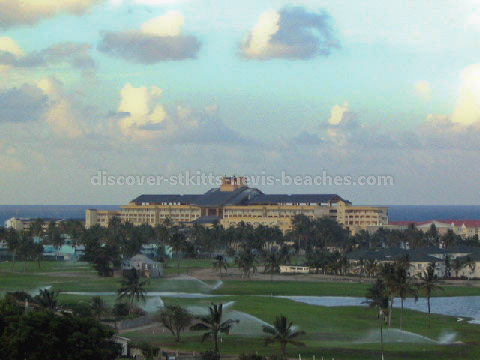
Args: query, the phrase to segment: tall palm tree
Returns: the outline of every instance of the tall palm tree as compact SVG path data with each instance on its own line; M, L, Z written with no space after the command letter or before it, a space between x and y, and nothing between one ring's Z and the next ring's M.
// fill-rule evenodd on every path
M273 278L274 272L278 272L283 261L282 257L282 253L277 250L276 248L272 248L265 256L265 262L264 264L265 268L265 272L270 272L271 277L271 281L273 281Z
M255 253L248 246L243 249L237 257L236 256L235 262L240 269L242 269L247 278L250 279L250 277L251 273L255 273L257 271L257 267L256 266L258 261Z
M438 285L438 279L436 274L435 276L436 263L432 261L428 266L426 270L423 275L421 283L418 284L419 289L425 293L427 301L428 311L428 328L430 328L430 323L431 305L430 300L432 293L438 290L444 289Z
M129 298L129 314L132 308L133 302L135 299L138 303L140 300L145 303L145 287L149 280L140 281L140 277L135 268L130 269L132 270L125 271L124 277L121 281L121 286L118 292L118 299Z
M458 277L458 272L463 269L464 265L464 262L462 258L458 257L459 258L455 258L452 262L452 268L455 272L455 277Z
M280 344L281 349L283 358L286 359L287 357L287 345L290 344L298 346L305 346L305 344L295 339L299 336L305 334L305 330L295 331L292 327L292 322L288 323L287 318L283 315L279 315L275 320L273 326L267 325L263 325L262 328L263 332L270 336L265 339L265 345L276 342Z
M181 259L180 256L180 252L184 249L186 240L185 241L185 236L182 232L181 234L177 228L170 239L170 244L175 253L175 255L177 259L177 272L179 276L180 274L180 263Z
M365 267L367 275L372 278L375 274L377 270L377 263L375 259L369 259L367 262Z
M398 293L397 288L397 282L395 270L395 266L391 263L386 263L381 266L380 272L380 276L385 286L387 296L389 299L390 305L389 303L388 320L388 326L391 327L391 322L393 306L394 301L397 294Z
M382 360L383 360L384 356L383 328L385 320L388 316L389 301L388 290L381 278L379 278L367 291L366 298L368 299L364 302L371 308L377 308L377 318L379 319L380 327L381 349L381 356Z
M403 318L404 300L409 296L414 296L416 301L418 298L418 293L414 286L411 278L407 276L407 271L405 267L404 268L405 264L400 263L396 265L395 274L396 285L395 288L396 295L400 298L401 303L400 324L400 330L402 330L403 322Z
M11 228L10 228L6 231L5 238L5 239L7 243L7 247L9 251L12 255L12 264L11 271L15 270L14 269L15 264L16 260L16 254L20 244L20 237L18 233L15 229Z
M212 306L208 308L209 314L205 316L201 316L197 317L198 323L194 324L191 328L192 331L206 331L202 336L201 341L203 342L211 336L213 336L214 342L214 351L217 352L219 351L218 342L218 335L222 333L230 334L229 333L234 324L239 323L239 320L235 320L229 319L222 321L223 313L223 304L218 304L212 303Z

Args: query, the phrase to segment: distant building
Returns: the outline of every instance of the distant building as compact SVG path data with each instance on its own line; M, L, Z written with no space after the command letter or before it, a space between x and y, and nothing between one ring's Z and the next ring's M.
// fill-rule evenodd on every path
M137 254L130 259L122 262L121 266L122 272L134 268L141 273L142 276L149 278L157 278L163 276L163 264L159 262L155 262L146 256L142 254Z
M5 228L12 228L18 231L29 230L31 225L39 219L35 218L20 218L12 217L5 222ZM44 232L47 232L50 223L53 222L55 223L55 226L59 226L59 224L65 220L61 219L47 218L39 218L42 222L42 228Z
M428 232L433 224L436 228L440 236L447 234L448 230L452 230L455 234L460 236L465 239L476 235L480 236L480 220L429 220L421 222L411 221L391 221L390 224L397 227L401 229L406 229L409 224L413 224L420 230L424 232Z
M353 232L361 230L371 230L388 226L388 208L384 207L364 206L353 206L349 201L342 199L338 194L265 194L258 189L247 187L244 177L224 177L220 188L214 188L202 195L141 195L117 211L105 211L90 209L86 211L86 221L85 226L89 228L95 225L106 227L113 217L119 217L123 223L129 222L135 225L149 224L155 226L162 223L168 218L175 224L190 225L194 223L210 226L217 222L225 227L235 226L242 222L256 226L275 226L279 228L285 233L292 230L292 220L295 215L302 214L310 218L329 217L336 220L347 229Z
M310 267L303 266L289 265L280 265L280 273L285 274L308 274L310 271Z
M346 255L349 262L352 273L359 274L362 266L366 266L366 262L374 260L377 265L381 265L387 263L392 263L402 257L408 257L409 265L407 272L408 276L419 278L423 277L425 271L431 262L435 262L436 265L435 274L440 278L452 276L459 277L480 278L480 249L475 247L461 246L457 245L444 249L433 247L429 247L407 250L396 248L366 249L356 250ZM451 272L452 262L457 259L464 260L464 266L459 270L457 275ZM450 262L450 275L448 272L446 259L448 258ZM472 262L465 263L466 258Z

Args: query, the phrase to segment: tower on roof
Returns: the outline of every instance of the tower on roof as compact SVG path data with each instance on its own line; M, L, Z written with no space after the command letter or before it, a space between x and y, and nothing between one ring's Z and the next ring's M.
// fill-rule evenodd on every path
M220 187L220 191L225 192L235 191L236 190L247 186L247 179L246 177L238 176L234 176L230 177L224 176L222 179L222 183Z

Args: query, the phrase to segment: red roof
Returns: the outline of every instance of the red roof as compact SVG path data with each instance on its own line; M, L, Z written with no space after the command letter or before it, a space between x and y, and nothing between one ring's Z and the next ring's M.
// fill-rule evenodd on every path
M427 221L420 222L412 221L389 221L389 224L394 225L403 226L407 226L413 222L416 226L420 226L433 223L434 222L445 224L450 226L453 222L454 227L460 227L464 225L468 228L480 227L480 220L431 220Z

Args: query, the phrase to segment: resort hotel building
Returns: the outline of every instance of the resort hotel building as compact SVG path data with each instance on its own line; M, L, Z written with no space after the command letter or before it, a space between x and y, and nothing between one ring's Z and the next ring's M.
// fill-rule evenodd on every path
M295 215L302 214L310 218L331 217L353 233L362 230L375 231L379 228L388 226L388 207L354 206L348 201L335 194L265 194L257 188L249 188L246 184L246 179L242 177L223 177L220 188L214 188L201 195L141 195L117 211L106 211L91 209L87 210L85 225L88 228L98 224L106 227L112 218L117 217L123 222L129 222L135 225L147 224L154 226L163 223L168 217L174 224L187 226L195 223L210 226L216 222L225 227L234 226L242 222L256 226L261 225L277 227L286 233L292 230L292 220Z

